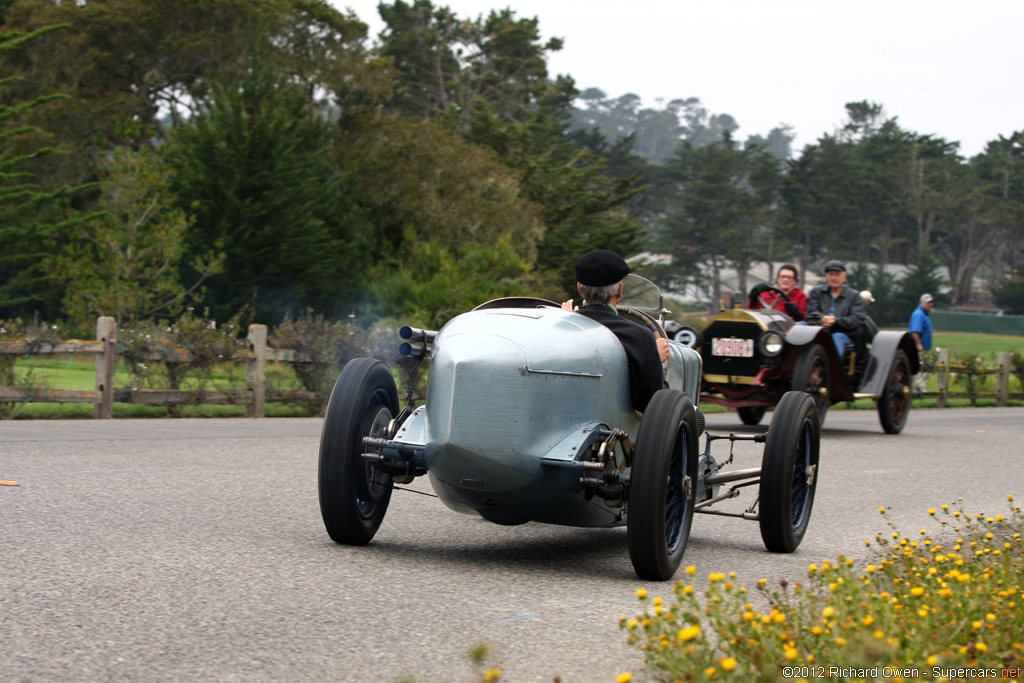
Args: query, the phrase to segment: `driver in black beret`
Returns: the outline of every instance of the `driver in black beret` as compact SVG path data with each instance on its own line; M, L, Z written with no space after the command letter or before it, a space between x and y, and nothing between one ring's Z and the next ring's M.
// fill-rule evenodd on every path
M622 281L630 271L629 265L622 257L612 251L598 250L586 253L575 264L578 292L584 301L583 306L578 312L604 325L616 334L623 346L628 360L632 403L635 410L643 413L653 394L665 386L662 363L668 359L669 351L667 340L654 335L649 329L627 318L619 316L616 307L622 296L623 288ZM562 304L562 309L573 310L573 304L571 299Z

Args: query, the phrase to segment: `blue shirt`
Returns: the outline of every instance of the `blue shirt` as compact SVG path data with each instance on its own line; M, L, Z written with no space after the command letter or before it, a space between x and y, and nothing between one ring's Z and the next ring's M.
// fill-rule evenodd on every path
M919 305L913 313L910 320L909 331L920 335L922 346L924 350L930 350L932 345L932 327L929 312Z

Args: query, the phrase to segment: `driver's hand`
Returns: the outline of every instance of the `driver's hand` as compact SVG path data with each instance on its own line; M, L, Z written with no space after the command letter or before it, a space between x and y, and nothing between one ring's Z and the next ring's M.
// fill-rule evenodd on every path
M578 307L574 307L573 301L574 300L570 299L561 303L561 308L568 311L579 310Z
M804 316L797 305L791 301L786 301L784 304L784 308L787 315L788 315L796 321L804 321Z
M661 362L663 363L669 360L669 345L667 339L661 337L657 337L656 341Z

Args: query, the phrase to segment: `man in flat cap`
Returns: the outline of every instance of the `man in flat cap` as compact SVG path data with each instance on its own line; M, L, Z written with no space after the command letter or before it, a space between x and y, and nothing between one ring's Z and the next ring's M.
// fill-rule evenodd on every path
M647 328L618 314L616 307L623 294L623 279L631 271L625 260L614 252L603 250L587 252L575 264L578 291L584 302L583 308L578 312L608 327L619 339L626 353L629 369L631 399L635 410L643 412L654 393L665 387L662 363L668 359L669 349L667 341L663 338L658 338ZM564 309L573 310L572 299L561 304Z
M867 319L866 307L860 293L845 284L847 276L845 264L837 260L830 260L824 265L827 283L813 288L809 294L807 308L807 323L813 325L820 325L830 332L840 357L842 356L846 347L851 344L861 326L865 324Z

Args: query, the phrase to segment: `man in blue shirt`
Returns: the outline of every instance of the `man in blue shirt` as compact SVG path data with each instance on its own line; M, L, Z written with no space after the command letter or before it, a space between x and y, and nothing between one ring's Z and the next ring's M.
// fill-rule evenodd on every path
M918 351L924 351L931 350L932 346L932 325L930 319L930 312L935 304L931 294L925 293L920 297L920 304L913 313L910 320L909 330L915 340Z
M920 303L911 316L909 330L914 338L918 351L926 351L932 349L932 324L930 320L930 312L933 308L934 302L932 295L925 292L920 299ZM929 373L922 370L913 377L913 391L920 396L926 389Z

